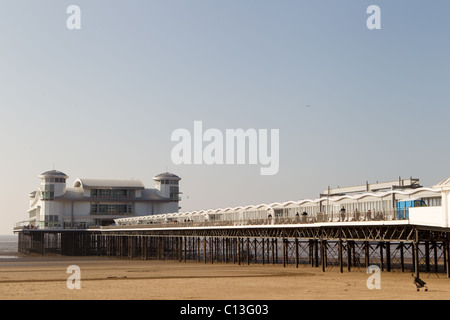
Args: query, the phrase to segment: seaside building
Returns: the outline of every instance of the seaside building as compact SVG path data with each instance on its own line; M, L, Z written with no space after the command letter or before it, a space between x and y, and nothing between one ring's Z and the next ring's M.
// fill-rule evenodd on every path
M437 185L431 188L421 186L418 179L411 178L405 179L400 178L397 180L384 182L368 183L356 186L331 188L325 190L315 199L310 199L233 207L154 215L135 217L127 217L116 219L116 225L120 226L177 223L178 226L204 225L290 224L297 223L376 221L409 220L411 212L416 212L420 208L441 208L443 196L442 189Z
M113 180L109 179L87 179L77 178L72 188L65 187L68 177L65 173L55 170L50 170L39 175L41 183L37 190L29 193L30 203L28 211L28 219L19 223L18 226L43 229L52 228L86 228L90 226L102 226L114 224L114 219L120 218L152 215L179 211L179 182L181 178L174 174L167 172L158 175L153 178L155 182L155 188L146 188L140 180L130 179Z

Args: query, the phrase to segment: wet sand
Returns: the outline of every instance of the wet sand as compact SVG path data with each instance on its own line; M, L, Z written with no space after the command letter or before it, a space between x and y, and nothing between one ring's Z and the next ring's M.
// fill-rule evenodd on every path
M21 256L17 257L0 258L0 299L112 299L215 300L298 300L349 299L353 300L386 299L450 299L450 280L443 274L422 274L421 278L428 283L429 292L417 292L409 272L402 273L398 271L381 273L381 289L368 290L366 283L369 274L357 270L340 274L337 266L324 273L320 268L312 268L308 266L289 266L285 268L281 265L244 265L217 263L211 264L192 262L141 260L121 260L103 257L61 257ZM66 273L69 265L78 265L81 271L81 289L68 290L66 282L70 274Z

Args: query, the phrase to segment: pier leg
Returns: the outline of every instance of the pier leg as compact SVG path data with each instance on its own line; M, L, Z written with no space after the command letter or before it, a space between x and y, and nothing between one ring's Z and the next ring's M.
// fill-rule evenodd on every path
M262 261L262 265L266 264L265 263L265 240L263 237L261 241L261 245Z
M183 253L184 258L184 262L186 262L187 258L187 249L188 245L187 240L188 242L187 237L184 237L184 255Z
M436 241L433 242L434 248L434 257L435 269L435 273L438 273L438 254L437 249L438 251L438 245Z
M386 267L388 272L392 271L391 270L391 254L390 249L391 245L389 241L384 243L386 243L386 262L387 266Z
M254 242L254 262L256 265L257 261L257 240L255 237Z
M272 255L272 264L275 264L275 240L273 239L271 239Z
M148 250L147 246L148 238L143 236L142 239L142 243L143 257L141 257L145 260L149 259L148 258Z
M380 263L381 271L384 271L384 261L383 250L384 244L383 242L379 242L380 254Z
M214 262L214 258L215 250L214 246L216 238L210 238L209 248L211 264L215 263Z
M365 241L364 245L365 253L365 268L367 269L369 267L370 261L370 245L369 241Z
M325 272L326 270L327 261L326 248L326 240L321 239L321 253L322 271Z
M238 265L242 264L241 263L241 240L239 237L237 240L238 244L237 242L238 250Z
M405 269L404 260L404 243L402 242L401 241L399 245L400 253L401 270L402 274L403 273Z
M278 240L279 239L275 238L275 263L278 263Z
M250 249L249 245L250 241L248 237L246 239L246 255L247 265L250 265Z
M314 265L317 269L319 266L319 240L315 239L314 242L314 252L315 260Z
M450 278L450 246L448 241L445 241L444 244L444 250L446 258L445 261L446 272L447 278Z
M203 248L204 262L206 265L207 261L206 246L207 244L206 237L204 237L203 242Z
M352 252L353 242L351 241L347 241L347 271L349 272L351 271L352 257Z
M417 277L418 278L420 274L419 269L419 244L416 240L413 244L413 248L414 266L414 271L415 277Z

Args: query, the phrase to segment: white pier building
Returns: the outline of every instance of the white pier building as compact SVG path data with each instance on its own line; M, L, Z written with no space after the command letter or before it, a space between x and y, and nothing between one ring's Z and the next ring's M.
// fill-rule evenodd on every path
M87 179L77 178L72 188L65 187L68 177L65 173L53 170L42 173L39 177L41 182L37 190L29 193L30 201L27 220L17 223L17 227L36 228L42 229L53 228L86 228L90 226L102 226L112 224L116 218L143 216L177 212L179 208L179 182L181 178L171 173L167 172L158 175L153 178L155 182L155 188L146 188L140 180L130 179L117 180L107 179Z

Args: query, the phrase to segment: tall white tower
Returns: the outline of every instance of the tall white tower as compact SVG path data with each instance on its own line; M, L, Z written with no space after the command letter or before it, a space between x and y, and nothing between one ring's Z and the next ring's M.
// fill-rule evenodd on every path
M182 179L176 175L169 172L165 172L154 177L153 180L155 180L155 188L159 191L158 194L163 197L168 198L174 201L179 201L179 181Z
M64 173L56 170L53 170L42 173L39 177L41 180L40 189L42 193L42 200L52 200L56 197L61 196L66 193L66 179L69 177Z
M62 219L63 211L60 203L53 201L56 197L63 196L66 192L66 180L68 176L62 172L56 170L52 170L43 173L38 177L42 180L39 188L40 194L41 206L39 210L39 215L36 215L36 224L40 227L60 227L62 223Z

